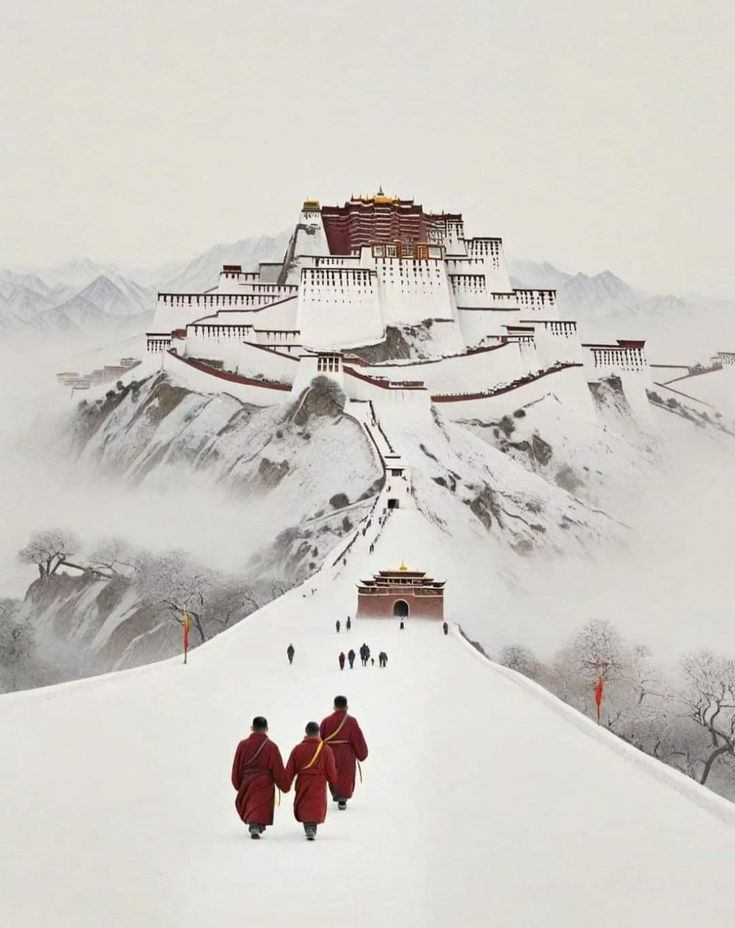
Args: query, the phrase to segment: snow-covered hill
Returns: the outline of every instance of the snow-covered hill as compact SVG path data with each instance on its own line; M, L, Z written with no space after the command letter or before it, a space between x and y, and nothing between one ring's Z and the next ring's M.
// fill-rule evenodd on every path
M403 633L391 622L356 620L350 633L334 634L334 619L354 612L354 582L378 567L394 567L400 558L424 567L427 549L437 567L443 559L420 512L409 508L392 514L372 554L361 544L344 567L330 568L190 655L188 667L178 659L119 674L0 698L0 744L4 758L3 788L12 801L0 803L0 831L6 851L0 874L0 894L6 925L90 928L113 922L121 928L144 925L209 926L291 926L311 911L325 928L382 924L421 928L480 926L643 928L659 924L683 928L694 921L727 925L735 919L735 897L728 890L735 839L733 806L605 733L526 680L483 659L454 633L445 638L438 623L409 621ZM332 807L313 847L291 815L291 795L275 811L276 822L260 843L250 841L234 810L229 771L234 748L256 713L268 716L271 736L286 754L301 738L305 722L326 715L337 692L345 692L367 736L370 752L356 796L344 813ZM364 642L389 654L388 667L338 671L337 652ZM453 586L449 618L473 609L472 590ZM297 649L293 667L285 659L289 641Z

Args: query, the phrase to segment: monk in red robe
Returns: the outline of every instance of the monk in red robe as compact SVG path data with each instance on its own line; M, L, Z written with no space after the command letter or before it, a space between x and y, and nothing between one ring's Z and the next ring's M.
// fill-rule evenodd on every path
M320 728L320 736L332 748L337 768L337 784L331 789L333 801L337 801L339 809L344 810L348 799L352 797L355 788L356 768L356 761L364 761L368 755L368 748L357 720L348 714L346 696L336 696L334 702L334 712L322 721Z
M331 789L338 778L332 749L319 738L319 725L315 722L309 722L306 727L306 736L292 751L286 767L286 778L289 788L295 776L296 782L294 805L294 815L297 821L302 822L307 840L313 841L316 836L318 824L323 823L326 817L327 805L327 782Z
M267 719L255 716L252 723L251 735L239 743L234 758L231 777L233 786L237 791L235 806L242 820L248 825L251 839L259 839L266 826L274 823L275 786L287 793L291 785L286 776L279 748L269 739Z

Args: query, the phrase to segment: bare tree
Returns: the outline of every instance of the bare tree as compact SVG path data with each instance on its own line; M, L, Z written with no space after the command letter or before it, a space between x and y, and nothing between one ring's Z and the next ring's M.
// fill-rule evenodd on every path
M584 675L591 678L605 680L616 675L624 666L627 660L626 650L622 637L612 624L606 620L595 619L587 622L571 642L571 650L573 658Z
M256 600L252 587L234 578L224 578L214 589L209 608L209 620L218 626L220 630L224 630L241 618L260 608L261 603Z
M140 568L142 555L124 540L112 537L102 540L92 552L89 559L91 567L98 570L105 570L114 575L131 576Z
M41 579L45 580L54 575L62 564L66 562L79 546L78 539L72 534L59 529L53 529L34 533L26 546L19 551L18 558L22 564L37 564Z
M174 551L159 557L152 557L141 561L136 583L145 597L168 608L176 620L183 624L185 612L190 616L202 642L206 640L204 621L208 598L212 589L212 583L210 575L184 552Z
M685 683L681 696L692 721L707 732L708 747L702 760L703 766L698 782L705 784L716 760L726 756L735 757L735 660L718 656L705 650L686 655L681 663Z
M519 645L508 645L503 648L500 653L498 659L499 663L504 666L514 670L532 679L536 679L539 675L540 665L534 654L526 647Z

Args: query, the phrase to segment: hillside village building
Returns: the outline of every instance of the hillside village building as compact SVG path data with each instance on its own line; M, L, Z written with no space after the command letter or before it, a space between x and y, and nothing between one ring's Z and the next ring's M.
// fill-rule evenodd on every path
M353 197L342 206L321 206L317 200L305 200L282 262L263 262L257 271L244 271L240 265L224 265L217 286L203 293L160 293L147 347L150 352L170 352L175 366L229 381L227 389L255 405L270 405L304 389L319 374L337 381L349 399L366 400L390 396L444 404L444 411L457 418L479 414L493 398L520 390L519 403L550 392L584 407L591 403L587 382L613 374L621 377L626 392L642 394L650 379L643 341L622 339L612 344L582 344L575 321L560 314L555 290L514 288L508 274L501 237L468 236L461 213L430 213L414 201L385 195L381 189L372 197Z

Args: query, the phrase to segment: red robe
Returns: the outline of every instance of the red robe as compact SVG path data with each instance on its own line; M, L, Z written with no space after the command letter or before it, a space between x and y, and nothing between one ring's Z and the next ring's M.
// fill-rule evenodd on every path
M275 786L287 793L289 787L279 749L264 732L255 732L239 743L234 758L231 777L233 786L238 792L235 802L237 812L246 824L272 825L274 816Z
M295 776L296 782L294 805L294 815L297 821L304 823L323 823L326 817L327 803L327 781L333 787L338 777L333 753L329 746L322 743L318 736L307 737L292 750L286 768L286 778L289 788Z
M355 788L356 760L363 761L368 757L368 749L362 732L356 719L348 715L346 710L335 710L332 714L323 720L320 727L320 733L323 740L327 742L333 751L337 769L337 782L333 789L334 795L340 799L348 799L352 797Z

